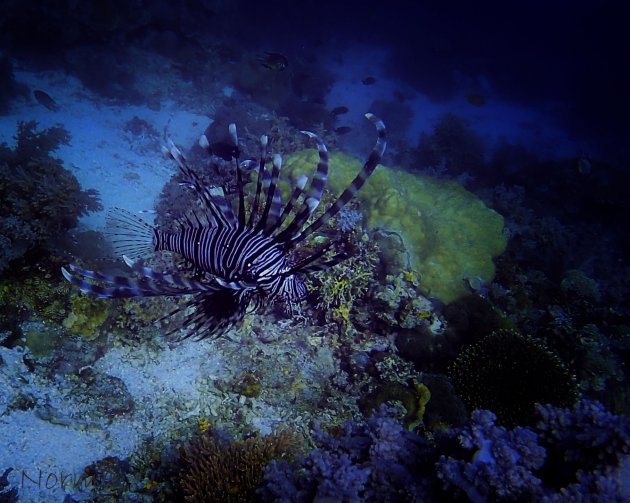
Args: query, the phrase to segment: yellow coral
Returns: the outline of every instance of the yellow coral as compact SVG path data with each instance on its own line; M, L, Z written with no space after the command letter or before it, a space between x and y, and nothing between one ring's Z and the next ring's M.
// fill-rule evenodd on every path
M209 420L206 418L200 418L198 422L199 432L203 434L204 433L209 429L211 425Z
M454 181L436 179L386 167L379 166L358 195L370 229L381 229L398 234L410 255L408 267L419 275L419 287L425 295L438 297L444 302L449 303L468 293L464 283L464 278L479 277L487 283L493 279L495 270L492 259L504 251L507 242L503 229L503 219L498 213L486 207L479 198ZM359 161L342 153L332 153L330 157L329 189L338 194L346 187L362 167ZM308 149L297 152L284 161L283 170L295 181L299 175L311 173L318 160L317 151Z
M71 332L80 335L89 340L94 339L100 335L101 328L109 316L109 303L83 295L72 297L71 302L72 308L69 314L62 322L63 326Z
M58 283L52 280L49 274L32 275L22 280L6 280L0 288L0 308L7 309L13 309L17 306L23 306L28 308L41 320L48 323L59 323L64 317L67 311L66 307L70 290L67 283Z

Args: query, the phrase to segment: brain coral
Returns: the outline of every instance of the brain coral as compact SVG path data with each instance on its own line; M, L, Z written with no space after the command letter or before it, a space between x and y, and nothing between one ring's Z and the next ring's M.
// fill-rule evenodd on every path
M496 212L486 207L479 198L454 181L436 179L386 167L380 165L358 195L370 229L379 229L396 233L402 240L409 255L408 266L420 275L420 287L424 294L437 297L447 304L468 293L465 282L471 279L474 283L492 281L495 271L492 259L504 251L506 244L506 237L503 231L503 218ZM342 153L332 153L330 157L329 188L338 195L348 184L362 167L359 161ZM295 153L284 161L283 170L294 182L300 174L310 175L318 161L317 150L306 149Z

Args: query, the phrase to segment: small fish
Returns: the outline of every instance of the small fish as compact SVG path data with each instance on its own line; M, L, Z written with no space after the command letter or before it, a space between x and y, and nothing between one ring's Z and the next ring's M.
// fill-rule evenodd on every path
M331 110L331 114L335 116L346 114L349 110L347 107L343 106L338 106Z
M592 165L588 157L589 156L583 155L578 158L577 163L577 169L579 173L583 175L587 175L591 173L592 169Z
M33 90L33 94L35 98L40 104L44 106L48 109L52 111L58 111L59 107L53 98L45 92L41 90Z
M398 91L394 91L393 94L394 98L400 103L401 103L405 102L406 98L404 94L400 91L396 90Z
M341 135L343 135L348 133L351 131L351 127L347 126L342 126L338 127L334 130L336 134Z
M482 94L475 92L469 92L465 94L466 101L471 104L479 107L485 105L486 101L484 96Z
M377 79L371 76L369 76L361 80L361 82L365 85L371 85L375 83Z
M265 52L265 56L260 56L258 60L264 67L274 71L282 71L288 66L289 62L287 57L282 54L278 53L270 52Z

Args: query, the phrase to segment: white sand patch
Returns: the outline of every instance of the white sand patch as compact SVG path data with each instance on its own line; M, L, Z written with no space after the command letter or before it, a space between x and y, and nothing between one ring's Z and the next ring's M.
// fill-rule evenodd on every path
M211 122L209 117L182 111L172 102L163 103L160 111L154 111L142 106L122 106L104 103L83 87L77 79L60 72L35 73L18 70L15 75L17 81L26 85L32 90L40 89L51 95L60 108L56 111L49 110L33 99L15 101L10 114L0 117L0 141L13 145L18 121L36 120L39 124L38 131L60 123L69 131L71 138L69 145L63 145L53 154L63 161L65 167L73 172L84 189L93 188L98 190L105 210L110 207L117 206L133 211L153 209L157 198L163 186L176 170L175 164L162 156L159 148L167 135L184 150L191 147ZM150 138L135 137L125 130L125 125L135 117L145 121L159 134L155 142ZM86 215L81 221L84 226L95 229L103 227L105 211Z
M62 501L66 492L76 497L81 495L81 488L75 486L85 468L109 455L125 460L135 452L145 437L158 438L169 433L180 422L190 417L209 414L220 405L218 396L207 391L213 389L213 382L227 377L229 373L213 345L216 341L202 341L195 344L184 344L152 354L139 349L122 348L112 349L94 365L94 369L104 374L120 378L133 398L134 406L133 411L117 418L107 418L97 421L70 419L76 412L64 396L64 391L36 380L23 363L24 349L18 347L11 349L0 347L0 357L4 363L0 366L0 475L8 468L13 468L8 479L12 486L19 489L20 501ZM37 405L25 411L17 410L12 406L22 393L31 397ZM41 409L49 406L58 413L53 421L41 418Z

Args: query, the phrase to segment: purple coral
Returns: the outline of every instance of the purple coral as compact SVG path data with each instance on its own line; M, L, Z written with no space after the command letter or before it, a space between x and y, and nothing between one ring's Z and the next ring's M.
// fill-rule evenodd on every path
M532 430L520 427L511 430L495 425L496 417L492 412L485 410L476 410L473 414L470 422L462 428L449 430L447 437L456 438L467 454L463 459L442 455L437 465L437 473L447 489L456 488L465 492L471 501L478 501L530 499L541 493L542 481L532 473L543 465L545 458L545 449L537 444L537 436Z
M627 463L630 452L630 418L608 412L601 403L582 399L573 410L539 405L538 412L541 418L536 428L539 433L540 441L547 451L549 461L541 472L549 486L560 489L565 493L577 490L583 491L588 487L595 489L602 495L613 489L615 476L618 480L617 489L619 493L622 489L620 483L622 468ZM607 499L604 501L621 501L621 499Z
M534 428L517 427L511 430L494 425L495 417L490 411L477 410L473 414L470 422L461 428L448 430L445 440L457 440L458 448L447 447L448 455L442 455L437 465L438 473L447 490L463 493L472 501L518 501L522 500L559 501L627 501L627 489L622 483L624 471L628 471L628 455L630 451L630 418L609 413L600 403L583 400L572 409L538 405L537 409L540 420Z
M495 424L496 416L490 411L476 410L465 426L446 430L433 445L423 438L404 429L393 417L394 410L383 406L368 422L346 422L337 436L317 429L314 436L318 447L308 455L298 458L294 464L284 461L273 462L265 469L265 485L258 493L267 501L289 502L324 501L450 501L457 500L477 502L535 501L556 502L582 501L609 502L630 501L626 479L630 473L630 418L609 413L600 403L581 401L573 410L549 406L537 406L540 420L536 426L510 429Z
M393 416L394 409L382 407L366 423L346 422L337 436L316 428L314 435L318 447L306 456L299 458L294 466L285 461L273 461L265 470L265 485L260 494L264 500L280 502L333 501L355 502L362 501L426 501L426 488L422 486L420 472L431 469L429 464L420 462L431 458L420 454L428 445L418 436L406 430Z

